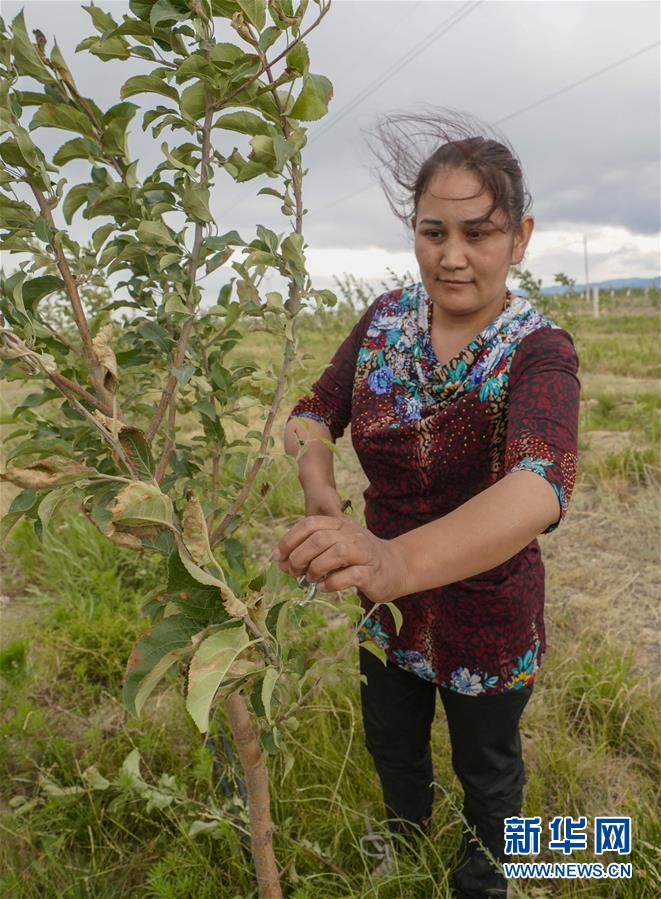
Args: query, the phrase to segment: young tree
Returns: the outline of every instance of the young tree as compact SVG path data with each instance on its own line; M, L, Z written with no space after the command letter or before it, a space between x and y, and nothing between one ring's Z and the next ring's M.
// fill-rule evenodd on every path
M293 603L276 592L288 579L277 571L257 573L235 535L257 475L273 447L272 428L296 351L296 321L305 301L332 306L334 295L314 289L305 265L302 151L308 122L325 116L333 90L326 77L312 72L304 38L329 12L326 0L132 0L121 22L95 5L84 6L96 32L76 48L101 60L139 60L146 72L128 77L115 104L103 110L76 81L60 50L38 30L29 36L22 12L2 34L0 209L3 223L2 250L20 255L16 271L2 278L2 377L39 384L15 409L5 480L21 488L3 522L3 534L22 516L44 530L59 504L75 497L86 515L108 539L128 549L164 555L164 587L144 603L153 623L134 648L126 673L123 699L137 714L162 677L179 661L188 660L186 707L201 731L207 731L213 702L224 701L248 787L253 856L261 897L282 896L272 847L267 770L257 736L272 750L280 741L279 724L306 699L299 685L293 707L276 712L278 692L284 705L288 682L310 675L281 642L281 623ZM212 187L221 175L242 183L266 175L274 184L257 192L277 201L287 224L282 234L259 225L248 243L235 230L219 233L212 208ZM265 370L225 358L255 320L283 347L281 365ZM141 110L132 98L144 95L150 99L141 124L160 149L158 165L149 173L129 152L128 134ZM203 279L231 260L231 274L213 302L205 295ZM233 420L248 429L247 409L261 413L264 425L228 443L224 425ZM69 133L51 159L35 139L44 127ZM287 285L286 294L263 291L262 282L268 272L277 272ZM90 223L89 238L79 243L69 229L76 215ZM88 180L69 183L72 162L89 164ZM227 142L233 132L245 146L243 151ZM216 37L221 28L234 37L231 41ZM251 711L243 696L251 690Z

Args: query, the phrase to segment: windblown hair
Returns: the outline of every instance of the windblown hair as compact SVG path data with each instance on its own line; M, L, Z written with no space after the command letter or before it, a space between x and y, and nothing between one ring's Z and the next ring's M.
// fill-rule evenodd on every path
M431 110L420 113L394 113L379 118L375 127L368 135L368 143L379 164L377 174L389 204L395 215L408 225L417 208L419 200L434 175L440 170L456 168L476 173L481 185L479 193L488 192L494 200L484 219L488 219L496 209L502 209L507 219L506 230L516 229L531 206L531 198L524 181L521 164L515 152L504 137L482 123L463 114L445 110Z

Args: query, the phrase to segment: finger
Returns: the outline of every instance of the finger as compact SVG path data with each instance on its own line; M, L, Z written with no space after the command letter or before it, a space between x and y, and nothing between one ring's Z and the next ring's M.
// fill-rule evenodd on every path
M281 562L287 560L292 552L312 534L316 531L325 529L336 530L343 526L344 521L335 517L315 515L303 518L284 534L278 543L273 557Z
M366 565L353 565L346 568L334 571L323 578L318 584L318 592L335 592L352 587L363 590L368 596L367 589L369 585L369 577L371 569Z
M308 543L315 542L320 546L327 541L327 548L318 550L312 559L307 563L306 576L309 581L316 583L329 575L334 571L365 563L365 559L360 553L359 549L352 545L348 545L331 531L318 532L301 547L292 554L289 560L293 560L295 554L304 550Z
M309 582L315 582L326 574L334 570L362 560L358 558L352 558L349 546L343 541L340 532L328 529L314 531L304 542L291 552L287 562L295 575L305 574Z

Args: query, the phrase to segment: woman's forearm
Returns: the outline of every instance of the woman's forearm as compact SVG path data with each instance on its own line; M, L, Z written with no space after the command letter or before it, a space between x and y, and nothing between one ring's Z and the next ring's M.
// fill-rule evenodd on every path
M331 486L335 489L336 485L334 476L333 455L330 449L322 443L320 439L331 440L331 435L327 427L317 420L306 417L296 417L289 420L285 428L284 447L286 453L295 457L301 449L301 454L298 460L299 479L304 490L308 487ZM303 443L305 447L300 447L299 440Z
M558 499L552 486L540 476L530 471L517 471L511 473L445 516L394 538L392 542L400 557L406 590L400 595L408 595L459 581L488 570L511 558L559 518L560 510Z

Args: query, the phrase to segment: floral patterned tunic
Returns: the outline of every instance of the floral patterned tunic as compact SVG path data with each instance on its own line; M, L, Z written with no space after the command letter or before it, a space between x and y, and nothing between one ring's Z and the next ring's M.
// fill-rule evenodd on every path
M548 480L558 496L560 518L544 532L553 531L565 515L575 481L579 401L578 360L571 336L522 297L514 296L505 310L450 361L441 365L431 345L431 302L421 283L380 295L362 316L309 393L296 404L288 417L307 416L326 424L335 442L351 422L351 441L370 484L364 492L366 528L382 539L390 539L445 515L514 470L529 470ZM379 604L359 635L360 641L373 640L392 662L435 684L473 696L507 692L532 683L546 647L544 624L544 568L537 538L509 560L473 577L395 600L404 620L398 635L389 608ZM365 611L374 604L358 590Z

